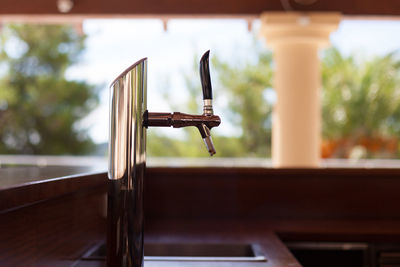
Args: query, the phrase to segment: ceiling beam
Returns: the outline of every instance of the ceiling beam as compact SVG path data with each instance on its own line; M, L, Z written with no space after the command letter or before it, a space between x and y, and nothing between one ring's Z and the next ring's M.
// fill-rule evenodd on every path
M241 17L246 16L250 17L259 16L262 12L269 11L300 11L339 12L344 15L353 16L396 16L400 15L400 1L396 0L336 0L332 1L326 0L111 0L73 0L74 4L71 10L66 14L62 14L57 7L57 0L43 0L39 1L25 0L1 0L0 16L15 17L21 16L38 15L74 17Z

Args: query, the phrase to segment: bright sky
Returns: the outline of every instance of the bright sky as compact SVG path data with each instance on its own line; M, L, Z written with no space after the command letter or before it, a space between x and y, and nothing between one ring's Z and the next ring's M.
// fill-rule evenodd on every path
M96 143L108 142L108 86L124 69L143 57L148 57L148 110L172 112L160 93L169 83L174 93L183 101L187 96L182 73L189 72L193 67L193 62L195 55L199 58L207 50L211 49L211 54L230 62L240 62L248 58L254 58L252 51L255 42L259 42L264 45L263 41L258 39L259 21L254 22L252 33L248 31L247 22L243 20L220 19L208 20L199 19L195 20L169 20L168 25L168 31L164 32L161 20L88 20L84 22L84 31L88 36L86 44L87 48L83 58L82 63L70 69L68 73L69 78L86 80L103 88L101 95L101 105L86 119L81 123L86 127L90 127L90 133ZM341 22L337 31L331 35L331 44L346 54L354 52L362 56L382 55L400 48L400 21L364 21L346 20ZM224 133L232 130L229 123L224 123L215 130ZM216 109L217 114L222 114L225 104L223 99L217 99L220 110ZM175 111L185 112L184 108ZM211 78L213 76L211 65Z

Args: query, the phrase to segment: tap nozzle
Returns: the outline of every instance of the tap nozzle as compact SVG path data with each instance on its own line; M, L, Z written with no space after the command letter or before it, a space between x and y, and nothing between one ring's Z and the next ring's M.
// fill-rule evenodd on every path
M203 140L210 155L211 156L212 156L217 153L216 152L211 136L207 136L206 138L203 138Z
M202 124L198 126L198 128L202 137L206 147L210 155L211 156L212 156L217 153L216 152L212 139L210 130L206 125L202 123Z

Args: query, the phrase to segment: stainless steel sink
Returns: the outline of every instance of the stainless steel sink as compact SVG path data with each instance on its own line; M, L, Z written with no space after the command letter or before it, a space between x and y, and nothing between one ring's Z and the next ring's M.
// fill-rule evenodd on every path
M225 261L258 262L267 261L265 257L262 254L259 246L252 244L168 244L157 243L153 244L145 244L144 247L145 261ZM105 244L99 244L88 251L82 258L82 260L105 260L106 250Z

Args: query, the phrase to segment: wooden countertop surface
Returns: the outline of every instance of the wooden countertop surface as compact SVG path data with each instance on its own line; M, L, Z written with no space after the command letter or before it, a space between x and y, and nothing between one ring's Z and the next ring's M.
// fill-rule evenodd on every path
M26 166L24 167L4 167L0 168L0 191L2 191L13 188L27 186L40 183L59 180L61 179L70 178L77 175L82 176L86 174L100 171L90 167L54 166L41 167L31 166Z
M171 262L159 262L145 261L145 267L154 267L158 266L167 267L173 266L200 267L212 266L213 267L242 267L246 266L257 267L299 267L301 266L292 255L283 243L265 223L249 222L220 221L162 221L152 222L145 232L145 242L154 243L165 243L169 244L180 243L199 243L222 244L255 244L259 245L263 254L267 258L267 262ZM105 266L105 263L101 261L79 261L76 266Z
M147 242L173 243L206 243L255 243L260 245L268 261L259 263L184 263L171 262L161 264L158 262L146 262L146 267L161 266L213 266L217 267L236 266L300 266L282 241L307 241L400 242L400 221L397 210L388 207L397 207L400 176L399 170L300 170L251 169L241 168L235 169L213 168L207 169L206 182L201 169L188 170L184 168L151 168L148 172L149 197L153 203L151 216L147 217L145 237ZM46 222L46 228L58 227L59 223L58 218L63 218L65 201L62 196L67 196L85 189L102 188L101 192L105 192L107 181L105 172L91 169L67 167L24 168L0 168L0 214L11 221L20 220L23 226L25 221L20 217L28 214L22 209L13 209L31 204L39 203L32 216L40 212L48 213L48 205L43 201L47 199L58 198L57 216ZM347 199L350 193L357 193L357 185L364 181L362 188L366 198L354 204L350 214L333 219L341 209L332 209L338 205L330 202L335 195L342 208L351 198ZM310 201L302 203L301 210L295 212L297 199L287 192L295 192L302 188L301 199L308 199L308 195L318 190L320 203ZM105 232L101 226L88 237L84 244L89 244L91 240L105 240ZM290 185L289 191L276 192L256 191L259 195L255 196L253 190L256 183L263 189L273 188L282 190ZM220 210L220 205L235 205L246 203L240 210L233 209L229 214ZM104 266L104 262L73 261L73 266ZM71 230L70 242L92 228L89 224L79 231ZM74 207L73 214L78 215L85 209L77 202L68 207ZM249 211L243 207L257 207L252 215L245 218L240 216ZM196 194L194 199L185 189L195 186ZM319 215L306 220L307 214L315 214L316 207L321 208ZM56 266L72 266L72 257L67 261ZM384 213L376 209L379 205L386 208ZM183 205L180 197L192 201ZM216 211L209 212L209 205L216 206ZM275 218L271 216L270 206L274 208ZM309 207L315 207L307 213L302 212ZM223 204L213 202L217 199L224 200ZM79 221L70 227L77 227L82 223ZM179 191L186 192L181 196L175 196ZM372 206L376 207L369 213L365 212ZM191 173L196 174L190 179L185 179ZM174 188L174 197L168 192ZM43 224L42 219L38 216L38 223ZM166 206L165 199L169 199L170 203ZM34 227L32 238L37 234ZM60 231L58 238L64 238ZM26 225L21 230L32 227ZM72 254L81 253L74 250ZM192 207L191 211L183 212ZM223 215L217 214L218 209ZM325 194L328 200L322 198ZM287 218L277 218L279 215ZM167 216L171 211L173 215ZM237 212L237 217L232 216Z
M200 220L160 220L151 222L145 233L145 242L154 243L211 243L232 244L237 243L258 244L267 259L267 262L248 263L242 262L202 262L157 262L145 261L145 267L153 267L157 266L168 267L172 266L203 267L209 266L218 267L242 267L246 266L253 267L297 267L301 266L286 247L282 239L301 241L327 241L331 240L342 242L377 242L381 241L388 242L400 242L400 221L378 221L374 220L366 221L298 220L287 221L283 220ZM105 262L97 261L78 261L76 266L105 266Z
M28 205L45 200L97 186L106 186L107 179L105 171L96 169L89 167L47 166L49 167L12 167L0 168L0 213L10 209Z

